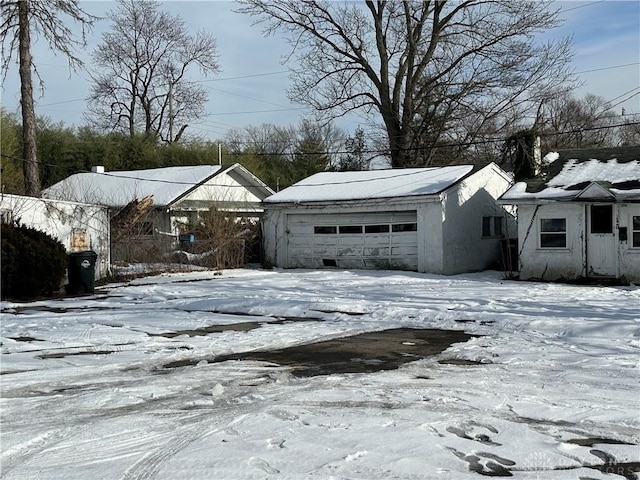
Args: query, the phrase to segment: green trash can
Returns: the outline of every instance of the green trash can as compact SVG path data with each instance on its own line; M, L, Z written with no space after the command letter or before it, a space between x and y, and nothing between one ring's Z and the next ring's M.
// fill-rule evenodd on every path
M95 266L98 254L93 251L81 251L79 252L72 252L68 254L68 279L67 292L73 294L94 293L95 283Z

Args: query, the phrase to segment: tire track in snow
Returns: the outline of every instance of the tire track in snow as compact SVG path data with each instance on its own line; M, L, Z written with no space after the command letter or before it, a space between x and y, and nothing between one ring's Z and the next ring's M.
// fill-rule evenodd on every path
M291 390L301 390L309 387L307 385L293 386L289 384L284 389L269 382L257 390L273 390L268 393L261 392L260 394L253 389L249 392L244 389L235 392L233 397L225 399L226 405L214 405L215 415L208 409L197 415L191 416L182 420L182 425L176 430L172 430L173 434L169 434L167 440L161 445L154 449L126 470L121 480L146 480L155 478L163 464L194 442L213 433L227 429L236 422L241 420L249 413L255 413L257 402L260 410L279 403L283 397L291 394Z

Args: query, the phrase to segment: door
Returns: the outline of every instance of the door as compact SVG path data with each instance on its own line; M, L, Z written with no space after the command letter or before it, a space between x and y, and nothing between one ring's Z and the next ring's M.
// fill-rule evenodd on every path
M287 217L287 242L288 268L318 268L329 267L366 269L387 268L397 268L407 270L417 270L417 212L407 211L378 213L292 214Z
M587 206L587 276L617 277L617 256L615 232L615 228L617 214L615 205L609 204L594 204Z

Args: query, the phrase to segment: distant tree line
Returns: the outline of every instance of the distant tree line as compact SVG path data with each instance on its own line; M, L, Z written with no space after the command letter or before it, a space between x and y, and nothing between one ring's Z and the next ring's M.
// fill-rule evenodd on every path
M131 136L125 133L104 133L87 126L74 128L39 117L36 124L40 177L43 189L75 173L90 171L93 166L104 166L107 171L128 170L187 165L240 163L275 190L284 188L314 173L327 170L368 169L370 160L362 130L357 130L353 136L331 125L323 126L304 120L300 124L285 127L269 124L232 130L223 138L214 142L197 139L171 143L157 142L155 138L143 134ZM0 110L0 145L2 172L2 191L6 193L24 194L22 146L22 125L16 116Z

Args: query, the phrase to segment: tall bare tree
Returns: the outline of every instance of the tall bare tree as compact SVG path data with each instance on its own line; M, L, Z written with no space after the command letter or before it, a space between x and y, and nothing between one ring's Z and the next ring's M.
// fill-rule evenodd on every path
M588 94L583 98L577 98L568 93L549 99L540 106L536 123L536 130L543 135L542 142L543 151L550 151L555 149L599 147L605 147L614 146L618 142L617 131L613 126L621 122L621 117L609 108L609 104L605 98L592 94Z
M187 127L187 122L200 118L204 113L204 105L207 100L207 92L201 84L189 80L188 72L197 67L203 75L219 72L216 38L203 31L191 35L182 18L160 10L161 4L153 0L118 0L118 8L107 14L112 23L111 31L103 34L102 41L93 53L94 72L92 76L92 87L88 101L89 119L97 127L127 134L132 137L138 134L153 136L167 143L179 141Z
M39 197L41 192L36 136L36 117L33 96L32 72L38 77L42 89L44 84L38 73L31 51L31 32L47 41L51 49L66 56L72 70L82 66L82 62L75 54L75 48L86 44L84 35L97 19L80 8L78 0L0 0L0 9L2 16L2 23L0 27L0 40L2 44L2 75L5 79L14 55L17 51L21 89L21 103L23 134L23 155L25 194ZM79 38L64 22L67 18L80 25L81 29Z
M288 36L296 61L292 69L292 86L288 92L291 99L311 106L325 116L334 118L355 110L372 112L381 120L387 137L391 166L400 167L424 163L423 152L426 141L435 146L445 136L452 120L465 117L467 111L484 112L476 129L480 129L484 118L491 120L518 104L523 112L534 107L542 96L562 85L570 76L568 65L571 58L570 40L537 44L535 35L560 24L558 10L550 10L550 1L479 0L454 0L336 2L319 0L240 0L239 11L256 17L265 27L266 35L282 29Z

